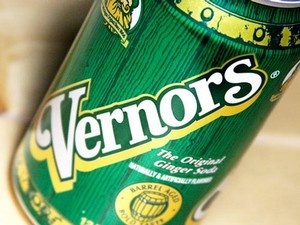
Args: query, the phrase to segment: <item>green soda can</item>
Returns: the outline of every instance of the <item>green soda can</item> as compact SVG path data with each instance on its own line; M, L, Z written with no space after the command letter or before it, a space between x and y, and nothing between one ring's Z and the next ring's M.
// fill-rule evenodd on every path
M206 204L218 190L224 179L242 156L293 77L300 59L300 1L287 1L207 0L104 0L95 2L78 36L22 142L14 161L13 170L14 190L33 224L52 225L114 225L118 224L135 225L156 225L160 224L185 225L199 224Z

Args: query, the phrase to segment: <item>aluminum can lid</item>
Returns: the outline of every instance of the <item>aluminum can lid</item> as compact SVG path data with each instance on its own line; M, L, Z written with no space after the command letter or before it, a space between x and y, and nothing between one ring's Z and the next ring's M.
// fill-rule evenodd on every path
M285 8L295 8L300 7L300 0L251 0L254 2L259 3L265 5L276 7Z

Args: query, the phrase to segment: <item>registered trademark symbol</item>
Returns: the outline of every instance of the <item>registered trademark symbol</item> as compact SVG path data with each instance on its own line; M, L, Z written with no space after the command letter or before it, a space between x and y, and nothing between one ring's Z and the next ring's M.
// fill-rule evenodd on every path
M276 78L280 75L280 71L278 70L275 71L270 75L271 79L275 79Z

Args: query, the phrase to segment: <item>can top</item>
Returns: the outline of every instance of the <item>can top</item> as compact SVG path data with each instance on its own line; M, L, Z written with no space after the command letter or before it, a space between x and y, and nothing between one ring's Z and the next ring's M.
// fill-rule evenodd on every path
M265 5L276 7L285 8L295 8L300 7L300 0L251 0L254 2L259 3Z

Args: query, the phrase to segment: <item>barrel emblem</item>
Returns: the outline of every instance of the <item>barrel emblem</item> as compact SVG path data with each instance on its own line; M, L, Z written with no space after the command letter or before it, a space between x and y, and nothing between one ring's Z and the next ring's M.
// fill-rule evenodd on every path
M123 189L118 195L116 199L115 205L115 209L118 216L121 221L125 224L164 224L175 216L179 210L181 206L182 202L182 198L180 193L174 188L163 184L155 183L138 183L129 186Z

